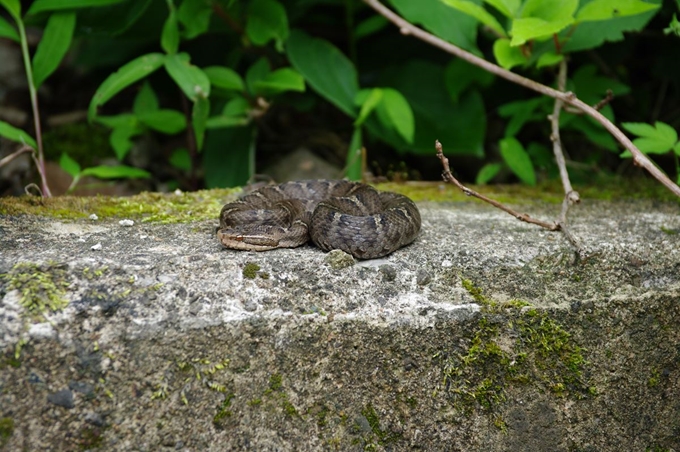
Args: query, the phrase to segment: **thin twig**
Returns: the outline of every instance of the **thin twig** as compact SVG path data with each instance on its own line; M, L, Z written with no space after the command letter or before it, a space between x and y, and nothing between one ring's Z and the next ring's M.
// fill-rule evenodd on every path
M8 155L1 159L0 160L0 167L1 167L7 164L22 154L28 152L35 152L35 151L32 147L25 145L24 145L16 151L11 154Z
M578 255L582 255L583 251L579 242L569 229L567 222L567 214L570 206L580 202L580 197L578 192L574 190L570 182L569 175L567 169L560 135L559 120L563 105L563 100L556 98L554 104L553 112L549 117L551 124L551 139L553 143L553 150L565 193L560 214L556 222L567 239L576 250ZM567 67L566 60L560 61L557 82L557 87L559 91L564 91L566 84Z
M42 135L37 91L33 79L33 75L25 28L22 20L18 19L16 22L18 27L21 39L20 38L22 52L28 85L32 108L36 139L38 156L34 158L41 180L41 195L47 197L51 197L52 195L47 181L42 139Z
M607 105L613 100L614 96L612 90L608 89L605 97L596 104L592 106L595 110L600 111L603 107ZM583 115L586 113L581 110L573 107L565 106L562 108L567 112L576 115Z
M565 194L567 194L573 191L567 170L560 137L559 122L560 115L563 105L563 101L559 98L555 98L553 112L549 117L551 124L551 139L553 143L553 149L557 165L558 166ZM561 92L566 84L566 61L562 60L559 65L558 82L558 88Z
M405 35L411 35L456 56L493 74L547 96L560 99L565 103L579 109L596 120L618 141L631 152L634 164L643 168L676 195L680 197L680 187L674 183L645 156L620 129L594 108L580 100L571 92L561 92L549 87L502 68L416 27L386 7L377 0L362 0L383 16L400 28L400 32Z
M518 220L537 225L552 231L560 230L560 225L556 223L550 223L535 219L526 214L520 213L508 207L497 201L480 194L469 188L461 184L453 175L450 170L448 158L444 157L442 145L437 139L435 145L438 159L439 158L444 169L442 175L444 180L454 184L467 195L477 198L490 204L502 210L518 219Z

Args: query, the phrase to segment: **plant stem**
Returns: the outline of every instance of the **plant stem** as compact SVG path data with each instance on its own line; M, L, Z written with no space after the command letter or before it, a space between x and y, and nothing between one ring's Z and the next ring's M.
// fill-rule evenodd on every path
M41 189L44 197L51 197L52 195L47 182L45 170L45 163L42 140L41 126L38 103L37 92L33 79L32 69L28 47L27 38L23 22L20 18L16 18L17 25L19 30L22 53L30 95L35 127L36 140L38 148L37 168L41 178Z
M368 5L397 26L403 35L411 35L429 44L441 49L489 72L524 87L553 98L559 99L566 104L576 107L598 122L621 144L632 153L634 164L643 168L676 195L680 197L680 186L677 185L652 163L632 142L623 132L597 110L577 98L573 92L562 92L502 68L484 59L466 51L413 25L376 0L362 0Z

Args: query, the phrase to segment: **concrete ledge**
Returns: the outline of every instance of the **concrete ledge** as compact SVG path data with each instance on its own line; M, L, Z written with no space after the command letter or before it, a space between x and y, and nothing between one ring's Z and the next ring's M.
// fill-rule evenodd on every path
M525 451L680 450L680 210L677 204L587 201L572 213L573 230L590 251L588 260L577 262L561 234L546 232L478 203L420 203L424 231L414 244L380 260L360 262L343 268L313 246L259 253L223 250L212 235L217 221L172 225L85 220L70 222L31 216L0 217L0 351L0 450L454 450ZM554 217L557 206L535 205L524 208L534 216ZM54 312L40 303L65 304Z

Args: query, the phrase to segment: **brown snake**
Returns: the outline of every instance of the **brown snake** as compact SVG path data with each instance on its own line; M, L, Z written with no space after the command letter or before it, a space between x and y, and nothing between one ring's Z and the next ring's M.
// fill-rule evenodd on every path
M419 233L421 225L420 214L415 204L405 196L390 192L381 192L367 185L343 180L312 180L291 182L261 188L223 207L220 214L220 225L216 235L224 247L233 249L262 251L286 247L290 248L302 245L310 239L320 248L325 251L340 249L358 258L367 259L382 257L412 242Z

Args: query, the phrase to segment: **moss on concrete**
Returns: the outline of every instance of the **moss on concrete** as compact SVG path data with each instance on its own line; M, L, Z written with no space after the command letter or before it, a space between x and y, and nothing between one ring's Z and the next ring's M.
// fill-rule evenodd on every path
M652 199L660 201L678 202L678 198L656 181L643 178L626 178L625 182L620 177L600 176L597 180L586 186L575 184L575 188L580 194L582 199L608 200L621 199ZM468 185L469 188L503 203L516 204L525 204L529 202L544 202L557 204L562 202L564 194L560 180L541 182L533 187L519 184L507 185L492 185L480 186ZM415 201L465 201L471 199L453 185L443 182L411 182L407 183L384 183L376 184L377 189L397 192L408 196Z
M0 215L21 215L25 214L59 218L72 220L86 218L95 213L99 219L118 218L136 219L143 222L168 223L182 223L210 219L217 219L221 208L226 201L233 199L240 189L215 189L192 192L164 193L145 192L129 197L110 197L106 196L84 197L65 196L50 198L41 198L28 196L0 198Z
M448 351L438 354L443 371L443 389L454 401L454 405L463 411L478 409L491 411L506 400L506 390L510 385L527 384L561 397L584 398L597 392L584 376L584 371L587 365L582 348L577 344L568 331L544 311L538 311L525 302L516 300L506 303L499 303L483 295L482 291L469 280L463 280L463 285L481 307L479 318L464 351ZM502 419L496 419L493 423L503 430L505 424Z
M23 262L16 264L6 275L0 275L7 283L7 290L17 290L20 294L19 303L25 308L27 313L35 318L42 318L47 311L57 311L66 307L69 303L65 298L66 290L69 285L65 266L54 263L49 263L41 266L33 263Z
M4 447L7 443L12 435L14 431L14 420L10 417L4 417L0 419L0 447Z

